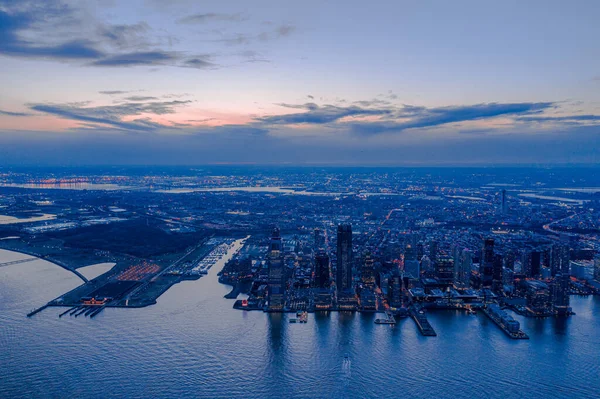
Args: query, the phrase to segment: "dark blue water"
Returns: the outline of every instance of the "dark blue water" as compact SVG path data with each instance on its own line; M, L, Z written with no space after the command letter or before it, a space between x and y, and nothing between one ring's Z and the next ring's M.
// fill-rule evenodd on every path
M404 320L394 327L374 324L375 315L345 314L338 313L310 315L308 324L288 324L286 315L236 311L231 308L233 302L222 297L229 289L217 282L215 269L198 281L180 283L164 294L155 306L137 310L108 309L95 318L58 318L59 309L48 309L30 319L24 317L27 312L79 284L78 279L64 270L43 260L0 268L0 397L110 398L189 397L255 398L276 397L363 398L367 397L448 398L583 398L600 397L600 298L571 298L576 315L567 321L520 319L531 341L512 341L482 315L472 316L451 312L430 312L430 320L439 335L433 338L420 337L412 320ZM343 364L344 353L350 354L351 364Z

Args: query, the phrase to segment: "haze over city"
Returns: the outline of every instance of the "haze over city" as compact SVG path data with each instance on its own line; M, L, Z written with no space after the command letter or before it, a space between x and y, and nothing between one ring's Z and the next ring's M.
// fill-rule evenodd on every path
M52 1L0 1L0 86L0 156L5 164L141 164L270 163L364 165L513 164L598 163L600 110L599 2L595 1L507 1L497 2L463 1L328 2L318 1L288 2L256 1L199 2L189 1L88 1L68 2Z

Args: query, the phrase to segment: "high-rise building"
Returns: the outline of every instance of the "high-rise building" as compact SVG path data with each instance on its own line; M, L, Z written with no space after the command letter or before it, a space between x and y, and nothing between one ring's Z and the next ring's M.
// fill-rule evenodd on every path
M410 278L417 279L420 277L420 264L417 259L417 255L416 248L409 244L405 247L404 260L404 268L405 276Z
M570 271L569 266L570 259L569 246L562 244L554 244L552 247L550 257L550 265L552 277L559 273L564 274L569 274Z
M370 253L366 252L364 259L364 262L361 275L361 279L364 284L369 287L373 287L375 284L375 272L374 261Z
M390 306L395 307L400 307L402 303L402 279L399 273L396 271L388 278L388 302Z
M466 248L459 252L458 263L455 263L455 272L454 281L457 286L466 288L470 286L470 280L473 260L472 259L473 257L471 252Z
M325 251L319 251L315 257L315 265L314 286L315 288L326 289L330 287L330 261L329 257Z
M325 247L325 239L324 234L322 230L318 228L314 228L314 234L315 248L320 249Z
M429 258L433 265L437 260L438 254L438 243L436 240L432 240L430 243L429 248Z
M505 268L509 270L514 271L514 268L516 257L515 253L512 251L508 251L510 252L506 253L504 261L505 261Z
M485 239L480 260L480 272L481 284L482 288L491 288L493 283L494 255L494 239Z
M527 250L522 253L521 260L521 274L528 278L532 277L532 269L531 265L532 261L532 255L531 251Z
M284 266L283 247L279 229L275 227L270 241L268 259L267 258L269 272L268 283L268 309L272 311L280 311L284 309L285 295L285 275Z
M420 270L421 270L426 273L431 272L431 262L430 258L426 255L425 255L421 258L420 263Z
M337 255L336 284L338 292L345 292L352 291L353 287L352 281L353 254L352 249L352 229L350 224L343 224L338 226L337 233Z
M538 278L541 274L541 255L542 255L540 251L535 250L531 252L531 276L535 278Z
M451 284L453 280L454 274L454 263L453 259L448 256L444 255L439 257L435 265L436 274L436 278L442 283Z
M504 188L501 193L501 212L503 215L507 215L508 213L508 203L507 198L506 191Z
M537 250L526 250L522 255L521 263L522 267L521 273L526 277L531 278L539 278L541 274L541 267L542 253Z
M570 277L568 274L564 274L558 273L554 278L552 285L552 302L554 310L558 315L566 315L570 313L570 300L569 296L570 284Z
M494 259L493 271L493 275L492 288L494 292L501 293L503 290L503 257L499 254L495 254Z

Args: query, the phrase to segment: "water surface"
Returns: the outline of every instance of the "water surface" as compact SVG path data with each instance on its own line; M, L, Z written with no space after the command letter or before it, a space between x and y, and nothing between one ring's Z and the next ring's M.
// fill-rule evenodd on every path
M81 397L92 398L123 397L138 398L161 397L260 398L285 396L291 398L317 397L322 398L408 397L413 398L585 398L596 397L600 389L600 297L571 297L577 315L565 321L519 318L531 341L511 341L490 321L483 316L444 311L430 313L430 320L439 335L433 338L420 336L412 320L403 320L396 326L374 325L375 314L327 313L310 315L308 324L288 324L288 315L236 311L231 308L233 301L222 298L231 288L217 282L218 267L214 267L201 279L177 284L159 298L156 305L140 309L107 309L94 319L68 317L58 318L61 309L50 308L29 319L25 316L28 311L78 285L81 281L70 272L48 262L40 260L0 268L0 397ZM22 257L2 250L0 261ZM350 361L344 362L344 353L349 353Z

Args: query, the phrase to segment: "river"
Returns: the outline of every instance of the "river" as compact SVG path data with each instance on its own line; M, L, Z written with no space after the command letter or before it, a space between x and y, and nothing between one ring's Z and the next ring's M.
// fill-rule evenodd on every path
M201 279L177 284L160 297L156 305L140 309L107 309L93 319L68 317L58 318L60 308L49 308L31 318L25 316L29 311L79 284L80 280L70 272L42 260L0 268L0 398L25 397L95 398L118 397L140 398L157 397L258 398L274 397L363 398L367 397L448 398L596 398L600 389L600 297L572 297L572 305L577 315L563 322L552 319L519 319L531 339L526 341L512 341L482 315L473 316L449 311L430 312L429 317L438 337L420 337L412 320L404 318L396 326L374 325L376 315L343 313L310 314L308 324L289 324L286 315L232 310L233 301L222 298L231 288L218 283L217 274L222 264L216 265ZM0 250L0 262L26 256ZM346 352L351 360L343 362Z

